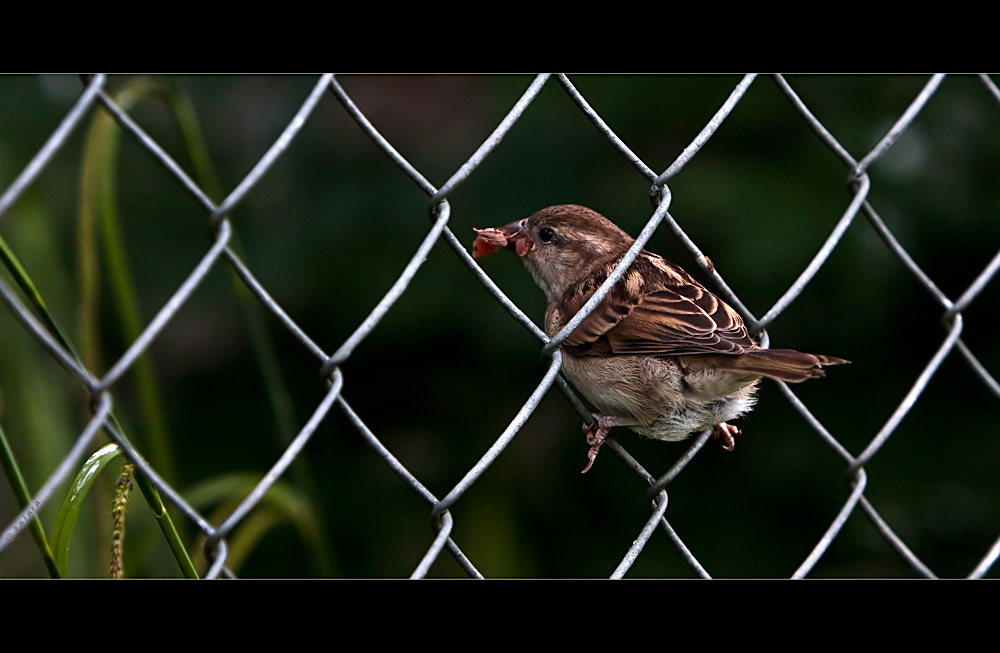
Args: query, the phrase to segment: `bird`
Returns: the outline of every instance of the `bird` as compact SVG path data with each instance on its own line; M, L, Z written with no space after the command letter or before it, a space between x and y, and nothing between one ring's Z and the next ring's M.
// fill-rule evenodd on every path
M741 429L727 423L748 413L755 404L758 382L765 377L791 383L824 376L824 367L850 363L845 359L784 349L764 349L751 337L740 315L678 265L643 249L605 298L563 342L561 372L598 411L584 428L589 446L586 472L590 470L611 428L623 425L643 436L664 441L679 441L711 427L727 451L732 451ZM479 258L504 248L519 256L547 298L544 331L550 338L560 331L607 279L635 241L632 237L598 212L579 205L557 205L499 228L476 229L472 257Z

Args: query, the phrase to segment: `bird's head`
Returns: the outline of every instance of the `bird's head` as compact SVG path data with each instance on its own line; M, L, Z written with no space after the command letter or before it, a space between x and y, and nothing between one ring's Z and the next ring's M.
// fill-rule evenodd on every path
M574 205L559 205L540 210L529 217L509 224L501 228L480 230L473 246L473 257L486 256L499 248L509 249L519 255L550 302L558 301L569 286L596 265L621 256L634 242L633 238L599 213L585 207Z

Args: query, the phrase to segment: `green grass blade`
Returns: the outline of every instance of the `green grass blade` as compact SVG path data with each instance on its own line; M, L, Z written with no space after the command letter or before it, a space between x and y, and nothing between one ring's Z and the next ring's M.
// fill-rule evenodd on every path
M117 200L116 174L121 129L106 112L97 112L87 134L80 191L78 255L81 284L81 334L87 344L86 354L89 364L97 361L98 307L97 293L99 270L96 260L96 223L100 226L105 260L122 333L127 342L132 342L141 334L143 323L135 286L122 235ZM176 479L176 468L163 403L149 352L141 354L133 369L145 430L143 440L148 446L149 458L168 482ZM159 81L139 77L115 94L115 100L123 110L128 111L142 98L163 92Z
M28 273L9 246L0 237L0 257L39 315L49 328L53 335L73 354L77 361L82 361L80 356L70 340L49 310ZM197 578L197 574L170 516L158 493L141 474L137 474L136 479L168 542L185 576ZM59 554L55 553L56 562L54 570L61 570L65 576L65 566L59 567ZM120 433L126 433L112 412L111 417ZM16 465L11 452L10 462ZM8 473L8 478L14 478L13 473ZM54 524L53 534L57 531ZM71 527L69 535L73 534ZM60 532L64 528L59 526Z
M244 563L267 534L287 521L284 516L278 511L266 506L261 506L242 521L238 529L229 539L227 566L237 574ZM234 505L226 512L230 512L236 507Z
M103 111L95 115L87 136L81 180L78 244L81 286L80 331L85 343L85 355L94 365L98 358L98 307L99 267L97 263L97 227L99 223L115 302L123 334L130 342L139 336L142 327L136 292L122 237L117 204L116 173L120 127ZM151 458L160 474L169 481L176 478L174 457L162 400L149 354L145 353L137 360L133 369L146 431L144 441L148 444ZM136 482L154 515L185 577L198 577L175 525L158 492L141 472L136 472ZM162 82L140 77L116 94L115 100L126 112L142 98L164 92ZM119 431L125 433L116 417L111 415Z
M138 486L146 501L152 511L185 578L198 579L199 575L177 531L158 490L149 482L148 478L137 469L134 477Z
M213 201L218 202L222 200L223 191L200 126L194 106L188 97L172 79L167 79L158 88L162 93L163 98L172 111L189 157L194 169L194 175L199 184Z
M52 529L51 540L57 567L62 575L66 576L68 554L71 539L80 510L97 476L106 465L122 455L117 445L112 443L103 447L93 454L83 465L68 489L60 507Z
M248 519L241 523L228 539L230 554L238 553L238 557L230 562L233 569L248 556L266 532L284 523L289 523L295 527L309 555L315 559L321 559L324 554L320 523L312 504L305 494L289 483L278 480L268 491ZM185 498L196 508L203 511L212 505L225 504L226 508L221 517L228 516L239 502L243 500L262 479L262 474L247 472L234 472L209 479L185 491Z
M55 318L50 312L27 271L7 244L0 237L0 258L24 292L40 317L46 324L54 336L81 362L81 357ZM137 473L136 480L148 504L153 512L182 571L186 577L198 577L195 569L159 493L150 485L145 477ZM68 537L72 535L72 525L67 533L60 519L61 511L53 528L54 537L58 529L60 536L66 535L65 545L68 546ZM62 552L62 567L59 563L60 555L58 549L55 554L55 563L50 572L61 570L61 575L65 575L65 551ZM111 418L120 433L126 433L113 413ZM74 505L76 513L71 517L74 524L79 510L79 505ZM16 465L11 452L10 462ZM8 478L14 478L13 473L8 473ZM58 545L50 544L57 549Z
M63 346L79 361L79 356L68 337L62 329L58 322L49 310L37 288L24 267L4 239L0 236L0 258L18 285L24 293L40 318L49 329L52 335L58 339Z
M31 501L31 496L18 464L4 432L0 426L0 461L20 508L25 508ZM62 577L51 550L40 519L36 513L32 518L29 528L49 573L51 578L58 578Z
M267 396L273 413L278 440L282 447L290 444L297 431L297 423L292 396L282 372L273 339L268 328L265 312L253 295L234 271L230 269L230 283L245 323ZM174 81L170 80L159 87L166 103L170 106L195 173L195 178L208 195L216 201L221 201L223 192L192 102ZM290 472L297 485L304 488L311 501L316 520L320 525L325 522L319 493L314 476L306 460L300 458L292 465ZM328 541L325 528L318 528L317 535L319 543L315 550L317 554L312 560L320 576L337 575L337 565L331 561L332 543ZM237 229L234 225L231 247L245 262L246 256L240 242Z

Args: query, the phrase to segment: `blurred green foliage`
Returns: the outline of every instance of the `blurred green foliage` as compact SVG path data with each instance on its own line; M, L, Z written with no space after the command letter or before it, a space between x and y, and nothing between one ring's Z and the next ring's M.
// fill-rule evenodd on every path
M426 197L365 137L330 93L285 154L231 216L251 269L287 311L329 354L344 341L391 286L429 227ZM438 244L401 300L343 367L345 398L376 435L432 491L443 497L499 435L544 374L537 343L481 289L443 242ZM718 132L671 183L673 215L755 315L762 316L806 266L850 202L845 169L798 115L772 80L759 77ZM486 576L608 576L648 518L643 482L606 451L583 477L587 449L576 417L559 393L551 391L505 453L453 509L456 542ZM803 561L847 498L843 464L769 384L765 384L733 455L710 443L670 487L669 521L710 573L716 576L788 576ZM883 425L945 337L938 307L860 215L810 286L769 329L772 345L849 358L853 364L793 389L838 440L857 455ZM999 402L954 353L870 466L867 497L920 558L941 576L967 575L998 535L1000 442L995 425ZM1000 106L975 77L949 77L910 128L871 169L871 202L918 264L954 300L1000 249ZM293 509L263 508L239 573L249 576L409 576L433 538L427 505L393 474L334 408L306 449L306 493L282 486ZM170 433L178 489L203 488L214 479L244 479L266 472L282 451L279 426L224 262L219 264L151 348ZM635 234L649 217L648 183L612 148L552 80L493 154L451 197L451 230L471 244L473 227L498 226L552 204L583 203ZM340 83L382 134L434 184L440 186L488 136L532 80L528 77L346 76ZM122 136L116 181L119 218L143 322L150 320L208 249L206 213L138 144ZM48 476L88 418L85 393L9 315L0 308L0 420L33 490ZM67 331L79 330L77 213L84 142L94 111L19 202L0 221L0 230ZM580 77L571 80L617 134L654 170L664 171L722 104L740 77ZM223 190L232 190L279 135L315 82L315 77L197 76L175 80L193 105ZM882 137L927 81L922 77L788 77L807 106L858 160ZM0 77L0 189L8 186L53 130L83 88L77 77ZM913 575L858 510L812 574L816 576ZM113 472L99 479L77 523L68 575L107 575ZM299 426L324 395L316 361L269 316L266 320ZM125 555L130 576L179 574L146 506L132 502ZM1000 286L995 280L965 313L964 340L989 371L1000 375L1000 351L992 332ZM149 97L129 112L192 175L197 174L168 103ZM481 262L500 287L537 322L544 312L544 297L515 258L498 255ZM98 373L106 371L126 348L102 251ZM692 576L674 548L658 532L629 576ZM662 474L688 445L644 441L621 428L613 434L652 474ZM116 411L143 452L146 429L135 373L113 387ZM45 575L45 568L29 537L22 537L0 559L1 576ZM668 230L662 228L647 245L698 275L697 266ZM321 525L321 537L299 523L267 516L310 512ZM17 513L12 493L0 488L0 519ZM431 575L463 574L444 552ZM108 82L112 92L134 81L124 76ZM58 506L41 511L47 530Z

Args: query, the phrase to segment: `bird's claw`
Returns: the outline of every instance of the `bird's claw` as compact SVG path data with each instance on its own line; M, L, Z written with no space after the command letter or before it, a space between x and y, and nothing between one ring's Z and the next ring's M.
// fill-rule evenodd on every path
M582 429L586 435L587 441L590 446L588 453L589 462L580 473L585 473L590 470L599 452L609 433L611 426L607 425L602 422L602 416L595 415L595 421L590 424L584 424Z
M735 447L735 441L734 436L741 434L741 430L737 427L726 423L720 423L713 426L713 439L717 439L721 436L723 440L723 448L727 451L733 451Z
M596 444L591 447L588 452L588 462L585 468L581 472L581 474L586 473L589 471L595 461L601 446L601 444Z

